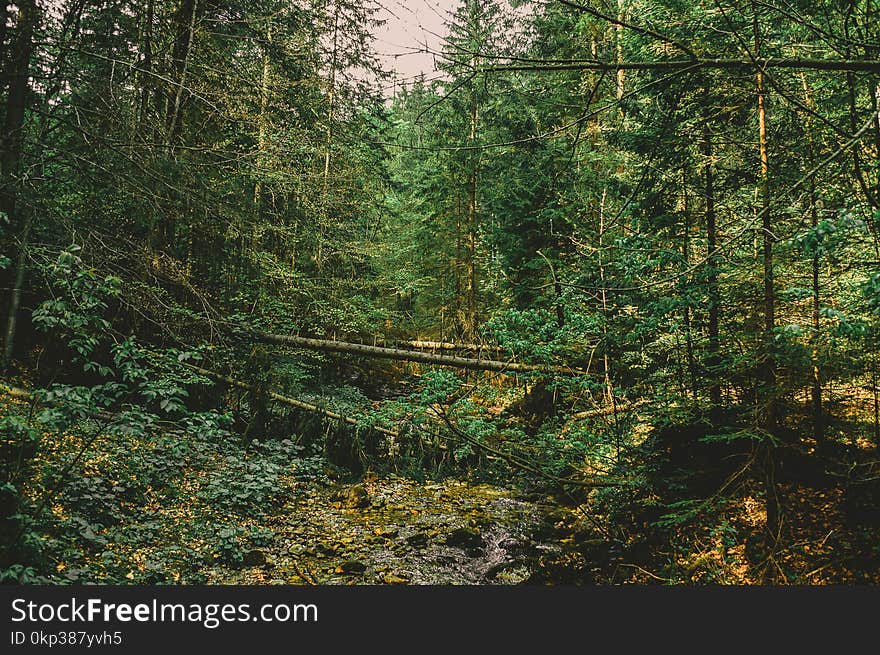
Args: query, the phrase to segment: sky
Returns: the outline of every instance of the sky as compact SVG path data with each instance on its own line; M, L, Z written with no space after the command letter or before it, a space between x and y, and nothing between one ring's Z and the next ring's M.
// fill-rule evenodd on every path
M388 22L374 31L374 46L379 53L384 67L388 70L394 71L397 83L410 82L422 72L428 80L438 75L435 71L435 58L432 52L438 52L447 33L445 24L458 4L458 0L381 0L383 9L377 17Z

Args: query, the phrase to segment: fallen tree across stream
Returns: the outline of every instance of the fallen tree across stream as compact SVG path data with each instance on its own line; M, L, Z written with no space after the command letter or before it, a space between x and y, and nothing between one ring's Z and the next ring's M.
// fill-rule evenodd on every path
M355 419L330 410L325 409L317 405L296 399L270 390L265 390L266 396L282 404L303 410L322 414L330 418L341 421L359 427L367 427L381 433L397 438L401 435L396 431L378 426L364 426ZM257 386L193 365L186 366L205 376L241 389L257 392Z
M511 466L557 483L579 487L594 488L625 486L626 482L612 478L600 479L577 480L569 478L559 478L530 465L513 454L502 451L474 439L454 425L444 411L428 412L447 426L450 432L473 446L507 462ZM269 390L263 391L268 398L285 405L326 416L360 428L369 429L397 438L401 436L400 432L379 426L364 424L351 417ZM204 376L240 389L256 392L257 386L189 363L184 366ZM20 400L33 401L34 397L30 391L16 387L0 384L0 393ZM100 411L95 414L106 420L111 420L114 414ZM180 431L164 427L165 431L175 433Z
M455 426L443 410L428 412L447 426L450 432L473 446L505 461L512 467L534 474L558 484L569 485L586 488L600 488L626 486L627 482L613 478L580 480L557 477L539 469L522 460L514 454L501 451L475 439ZM366 426L352 418L266 389L266 396L283 404L308 411L319 413L355 426L373 429L381 433L397 438L401 436L399 432L378 426ZM256 391L256 386L188 363L187 367L205 376L245 390ZM413 427L424 430L418 426Z
M277 345L282 345L328 352L342 353L368 357L382 358L453 367L466 369L516 373L521 372L535 372L568 375L586 374L585 370L564 366L542 365L439 354L340 341L261 332L246 333L248 337L259 342Z
M375 338L372 345L391 348L402 348L418 350L441 351L468 352L486 352L503 353L504 349L497 345L473 343L459 343L416 339L412 340L394 340L379 338Z
M629 412L652 402L650 399L642 399L623 404L601 407L596 409L578 412L571 415L571 419L580 419L611 416L616 414Z

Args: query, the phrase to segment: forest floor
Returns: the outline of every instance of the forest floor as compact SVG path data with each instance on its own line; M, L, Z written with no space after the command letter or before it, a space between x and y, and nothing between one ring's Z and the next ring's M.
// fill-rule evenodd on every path
M663 527L661 515L639 516L638 506L601 498L601 492L579 499L454 478L420 482L400 475L366 475L362 481L344 483L326 477L320 457L307 458L291 440L270 440L248 444L196 435L167 434L139 440L116 435L85 444L86 429L56 434L44 434L27 493L34 505L49 497L47 517L32 526L32 540L39 543L43 563L35 581L158 584L760 584L769 566L775 582L795 584L880 584L880 532L875 522L852 522L843 484L807 485L789 481L779 483L784 516L782 540L770 559L759 545L766 521L760 481L749 478L690 522ZM84 454L55 493L59 472L84 445ZM4 396L0 414L25 408L23 401ZM858 445L864 460L874 459L870 444Z

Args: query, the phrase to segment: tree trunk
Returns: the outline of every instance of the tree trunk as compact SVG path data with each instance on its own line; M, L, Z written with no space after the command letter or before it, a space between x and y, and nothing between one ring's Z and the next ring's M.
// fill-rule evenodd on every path
M813 330L811 356L811 399L813 419L813 436L818 450L824 450L826 445L824 430L824 423L821 376L819 365L820 327L820 298L819 255L817 247L812 256L811 266L812 280L812 326ZM809 180L809 196L811 223L811 227L814 231L818 225L818 202L815 178L815 173L811 172ZM810 171L815 169L815 146L812 128L812 117L808 115L805 119L805 129L807 136L808 163ZM812 104L806 79L803 74L802 81L806 106L812 109Z
M529 371L565 374L579 374L585 371L563 366L550 366L491 360L437 354L324 339L319 339L288 335L256 332L247 334L244 338L260 342L330 352L334 352L366 357L374 357L439 365L443 365L470 370L489 370L503 372L524 372Z
M603 249L604 245L605 221L605 203L607 195L607 189L603 189L602 197L599 210L598 261L600 278L601 296L600 294L603 320L602 326L603 344L603 358L604 380L607 403L611 406L615 431L615 458L619 463L621 451L621 437L617 405L612 378L610 358L608 350L609 345L608 338L608 311L606 281Z
M374 345L381 345L385 347L399 348L400 347L419 350L445 351L493 352L498 353L502 352L502 348L498 346L475 343L455 343L443 341L415 340L391 340L375 338Z
M329 418L347 423L354 426L361 426L359 422L352 418L291 397L268 390L263 390L263 394L269 399L291 407L321 414ZM253 393L257 392L257 386L199 367L188 365L192 369L204 376ZM377 426L370 426L368 428L395 438L400 436L398 432Z
M0 190L0 211L5 212L11 228L17 227L15 211L19 183L17 178L19 171L23 138L24 118L28 100L29 87L30 65L33 49L33 37L37 21L37 7L34 0L25 0L20 3L17 28L17 37L10 64L9 87L2 138L2 152L0 156L0 182L3 186Z
M187 78L193 46L196 20L199 9L198 0L183 0L175 14L172 22L176 29L176 34L172 54L172 60L174 83L173 98L166 99L165 123L165 143L169 148L169 153L174 157L176 152L175 146L178 140L182 124L181 114L187 90ZM177 223L174 211L167 207L150 234L150 245L163 249L174 244L177 230Z
M327 122L325 133L325 145L323 175L323 192L326 197L328 191L330 162L331 161L332 127L335 111L335 101L336 97L335 88L337 68L338 50L338 36L339 8L337 4L334 14L334 23L332 39L332 47L329 77Z
M14 286L11 291L0 368L6 371L11 361L17 324L17 317L26 265L25 251L31 228L33 213L28 211L23 221L17 212L21 184L19 178L21 160L25 111L28 103L30 67L33 50L33 42L38 20L38 10L35 0L24 0L19 3L18 34L11 62L6 114L4 122L0 158L0 210L7 216L9 232L18 232L18 258Z
M272 42L272 29L270 24L266 31L266 43L262 48L262 67L260 97L260 110L258 118L258 128L257 143L259 156L258 161L257 180L254 185L254 210L258 221L261 212L262 204L262 186L261 177L268 163L266 155L267 145L267 115L270 87L270 54L269 49ZM327 172L325 166L325 186Z
M685 345L689 390L695 403L697 399L697 387L695 377L695 362L691 324L691 313L689 305L685 304L683 312L683 318L685 333ZM685 267L688 267L690 258L690 204L687 189L687 170L682 167L682 208L684 219L682 247L682 253Z
M622 41L623 29L622 23L625 17L625 9L624 4L625 0L617 0L617 18L619 23L614 26L615 34L615 44L617 63L623 63L623 45ZM616 98L618 101L622 100L625 94L625 88L626 72L623 68L617 70L616 89ZM622 112L622 107L617 108Z
M772 439L777 430L776 366L774 348L775 307L774 270L773 252L774 236L772 231L771 200L769 180L769 162L767 140L766 102L763 70L759 68L756 75L756 83L760 168L760 186L763 268L763 302L764 328L762 348L762 360L759 367L760 388L758 395L766 403L764 407L763 427L767 434L764 446L765 451L764 470L767 546L771 554L778 541L780 524L778 491L775 480L776 455ZM753 24L755 44L755 56L760 58L761 46L757 10L753 3Z
M875 159L880 161L880 81L876 78L871 79L872 88L870 93L874 120ZM877 197L880 198L880 167L876 168L875 185ZM878 256L880 256L880 252L877 252Z
M558 279L555 278L555 272L554 274L554 292L556 300L556 309L557 327L560 329L564 328L565 324L565 307L562 300L562 286Z
M335 115L336 89L336 79L338 63L338 36L340 8L337 3L334 9L334 21L332 37L332 46L329 76L327 122L325 134L321 213L315 256L315 265L318 272L322 272L323 262L323 248L327 221L329 220L328 211L329 176L330 171L333 131L333 123Z
M141 70L139 74L141 88L137 118L138 129L142 135L146 135L149 124L150 98L154 85L152 77L153 71L153 25L155 18L154 0L147 0L147 4L143 27L143 58L141 64Z
M181 128L181 119L180 115L186 89L187 78L193 46L196 20L199 8L198 0L183 0L179 10L175 17L175 23L178 29L173 51L173 59L176 76L176 87L173 100L166 121L167 144L173 144L176 140Z
M710 382L709 390L710 406L710 419L714 426L720 423L721 397L721 386L718 380L719 350L719 313L720 301L718 283L717 232L716 222L714 176L712 159L713 153L711 135L708 120L703 125L703 136L702 147L704 159L705 211L707 242L707 263L708 267L707 284L707 311L708 351L706 360ZM704 89L704 95L708 96L708 89Z
M875 449L880 450L880 393L878 389L877 358L873 352L871 355L872 386L873 408L873 433Z
M33 221L33 212L29 211L26 215L25 221L20 233L18 257L16 263L16 271L9 306L0 370L7 371L12 360L18 313L27 264L27 246Z
M477 339L478 324L477 293L476 248L477 212L477 153L473 150L470 154L470 166L467 189L468 204L467 211L467 270L466 291L467 321L465 337L471 340ZM472 147L476 141L477 119L477 102L476 91L474 87L471 97L469 143Z
M857 140L852 144L852 152L853 172L856 180L865 198L873 210L877 209L880 204L880 198L877 194L878 189L871 189L866 180L860 154L861 143ZM849 106L849 117L850 129L852 133L856 133L858 118L856 103L857 96L855 79L852 71L846 71L846 78ZM843 25L843 29L846 45L845 52L848 59L851 55L851 37L850 26L856 11L856 0L849 0L846 7ZM870 226L875 239L875 248L879 247L880 237L878 237L876 221L871 221Z
M464 297L462 279L462 268L464 268L463 223L463 205L460 193L456 193L455 236L456 245L455 258L453 265L454 295L454 316L452 322L454 339L463 338L465 331L465 313L464 308L466 304Z
M9 19L9 6L6 0L0 0L0 94L6 90L8 83L7 77L8 57L8 53L12 50L6 42L8 31L7 23Z

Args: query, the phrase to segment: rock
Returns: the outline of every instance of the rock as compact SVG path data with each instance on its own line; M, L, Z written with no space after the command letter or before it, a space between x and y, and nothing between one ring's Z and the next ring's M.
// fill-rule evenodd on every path
M389 539L397 537L400 530L389 528L378 527L374 529L374 534L379 537Z
M337 548L336 544L328 542L320 542L316 544L315 549L318 555L331 555L336 553Z
M406 539L407 544L411 547L417 549L424 548L428 543L428 537L423 533L416 533Z
M533 528L532 533L532 538L539 542L548 541L552 541L560 538L564 535L566 531L550 521L544 521Z
M512 567L516 565L514 562L500 562L494 565L487 570L484 575L485 579L491 581L495 580L499 574Z
M468 520L468 525L472 528L477 530L481 530L486 528L490 526L492 522L488 517L482 516L477 517L473 517Z
M262 551L254 549L247 552L244 556L242 563L244 567L256 567L265 565L267 562L266 554Z
M499 584L520 584L527 581L532 574L532 566L537 566L536 561L526 560L522 561L507 561L496 564L488 569L484 575L484 578L487 582Z
M349 509L362 509L370 506L370 498L364 484L355 484L341 489L335 494L333 498L341 503L342 506Z
M359 561L355 560L350 560L342 563L339 567L343 573L352 574L363 573L367 568L365 564Z
M445 540L445 544L449 546L465 549L480 549L485 547L485 543L479 531L467 528L457 528L450 533Z

